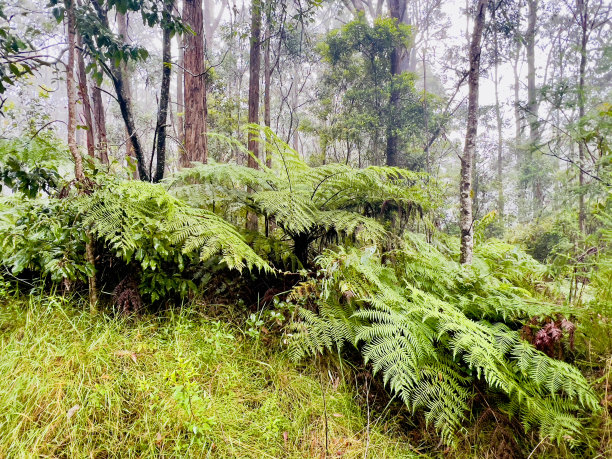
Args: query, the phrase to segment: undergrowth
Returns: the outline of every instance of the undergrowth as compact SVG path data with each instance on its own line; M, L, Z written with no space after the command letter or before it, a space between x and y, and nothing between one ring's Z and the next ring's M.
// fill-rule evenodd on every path
M368 413L356 401L350 378L343 380L311 366L307 369L292 364L284 353L243 335L237 327L206 317L194 307L152 316L144 316L137 320L92 316L70 300L51 295L4 301L0 314L0 457L187 457L294 458L321 457L325 455L326 421L329 457L386 457L390 458L413 457L411 447L393 419L372 415L368 425Z

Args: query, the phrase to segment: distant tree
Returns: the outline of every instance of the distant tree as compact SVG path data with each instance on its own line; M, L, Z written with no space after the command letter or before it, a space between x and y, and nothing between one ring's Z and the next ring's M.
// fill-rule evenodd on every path
M371 26L361 13L356 19L329 34L320 45L320 51L327 65L319 94L322 105L319 116L326 126L322 131L323 144L335 148L336 143L345 146L345 162L350 162L352 151L357 151L359 165L366 162L422 168L423 152L416 158L410 158L408 152L411 140L422 133L424 125L424 108L414 86L414 74L399 72L397 66L397 48L408 44L411 38L409 27L391 18L377 18Z

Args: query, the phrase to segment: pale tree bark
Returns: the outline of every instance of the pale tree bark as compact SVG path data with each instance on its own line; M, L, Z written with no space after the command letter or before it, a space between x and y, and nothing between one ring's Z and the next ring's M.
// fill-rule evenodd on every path
M588 0L576 0L576 7L578 19L580 23L580 30L581 34L580 41L580 56L579 77L578 98L579 120L585 116L585 78L587 58L587 53L588 31L589 26L588 21ZM585 213L584 190L585 178L584 173L585 147L583 139L579 139L578 145L579 185L579 213L578 217L579 229L583 234L585 230Z
M130 106L133 106L132 99L132 91L130 77L130 73L127 65L125 62L121 62L119 66L122 77L123 90L124 96ZM127 15L121 13L117 13L117 21L118 33L123 39L124 43L129 43L130 41L128 31ZM132 136L126 126L126 157L130 157L137 161L134 144Z
M221 4L219 6L219 10L215 13L212 0L204 0L204 28L206 40L206 46L208 47L212 42L214 35L218 28L228 6L228 0L221 0Z
M521 161L521 150L520 146L522 142L522 124L520 106L520 81L518 68L521 51L520 43L517 43L516 52L513 62L513 69L514 83L513 87L514 93L514 105L515 131L515 156L516 164L519 165Z
M96 148L98 152L98 157L102 163L109 164L108 151L108 145L106 128L105 111L100 88L92 84L92 97L93 111L95 123L95 128L97 140Z
M183 20L196 34L187 33L184 37L184 103L185 107L184 118L185 140L185 151L181 158L181 166L186 167L193 161L206 163L208 154L207 147L207 136L206 132L207 114L205 62L204 46L202 0L184 0L183 7Z
M535 57L536 29L537 24L538 4L539 0L527 0L528 12L528 25L525 37L526 54L528 71L527 76L528 95L527 110L527 117L529 124L529 155L530 169L534 175L531 179L532 183L533 203L533 215L535 216L537 212L543 206L543 191L541 179L538 168L536 166L535 150L537 149L540 138L540 125L538 117L539 107L537 96L536 80Z
M66 1L68 60L66 68L66 76L68 107L67 139L69 149L75 163L75 175L76 179L79 183L79 192L83 194L86 184L86 179L84 173L82 158L77 146L76 137L76 122L77 100L74 75L75 67L76 41L74 10L74 0ZM89 291L90 307L92 312L96 311L98 300L95 269L95 258L92 234L87 233L88 241L86 244L86 259L94 268L94 272L89 278Z
M478 103L481 45L483 31L488 0L479 0L476 11L473 30L470 42L469 55L470 68L468 78L469 91L468 96L468 107L466 137L463 155L461 159L460 198L461 260L461 264L471 264L473 256L473 229L472 206L472 163L476 145L478 121Z
M184 41L182 35L177 35L178 47L178 61L177 78L176 82L177 86L177 98L176 102L177 108L177 128L181 151L178 153L182 156L184 153L183 149L185 140L184 131L184 118L185 114L183 86L184 80Z
M498 193L497 206L499 219L503 224L504 216L504 204L503 171L503 148L502 119L499 95L499 61L500 59L498 33L496 28L494 31L494 79L495 101L495 110L497 126L497 132L498 136L497 143L497 183Z
M88 90L87 77L82 48L82 42L80 36L77 36L77 40L78 50L77 55L79 84L79 96L81 100L85 125L87 129L86 135L87 149L88 153L91 157L95 157L94 123L93 125L91 103Z

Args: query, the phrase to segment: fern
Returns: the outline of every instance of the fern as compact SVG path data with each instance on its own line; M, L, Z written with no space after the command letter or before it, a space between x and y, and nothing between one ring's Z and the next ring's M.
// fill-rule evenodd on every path
M552 306L544 304L536 306L518 294L529 290L511 283L499 292L498 285L509 280L490 272L483 281L478 268L463 268L442 255L440 251L411 235L405 247L387 256L387 264L383 263L374 248L329 251L317 260L324 280L320 290L319 313L302 311L290 352L297 358L327 349L335 352L347 345L354 345L394 393L398 395L411 410L424 410L426 422L436 427L445 443L452 443L465 422L472 386L477 383L486 385L490 394L500 394L508 400L507 409L520 417L526 429L539 428L540 436L576 445L584 439L578 413L598 410L597 398L582 374L573 366L550 358L520 338L513 325L535 310L552 314ZM516 276L515 280L525 284L522 276ZM502 322L508 317L508 325Z
M335 238L347 242L352 238L364 243L383 243L389 236L381 217L393 212L405 219L435 204L435 194L432 190L426 191L425 175L390 167L372 167L357 169L341 164L332 164L315 167L308 166L299 155L268 128L249 126L252 132L265 134L265 151L272 159L272 169L260 162L260 170L234 164L197 164L176 174L168 183L172 191L192 204L213 210L233 221L238 221L248 210L275 222L284 236L292 240L295 254L304 265L308 260L308 249L311 243ZM230 145L237 144L228 138Z
M84 222L98 238L106 242L115 254L129 263L134 257L144 264L143 268L149 268L146 255L143 251L143 240L151 240L154 249L169 252L168 246L178 246L184 255L197 254L201 262L207 261L217 255L229 268L241 270L241 268L271 270L270 266L252 250L233 226L218 216L210 212L194 208L167 193L163 186L142 182L120 182L97 191L90 196L82 198L80 202L80 209L84 216Z

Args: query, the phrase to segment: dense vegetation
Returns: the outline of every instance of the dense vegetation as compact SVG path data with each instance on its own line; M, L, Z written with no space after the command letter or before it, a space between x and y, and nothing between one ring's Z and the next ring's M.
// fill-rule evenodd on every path
M375 2L251 2L250 9L232 10L223 39L214 36L225 10L203 23L201 1L56 0L24 6L0 0L0 114L0 355L0 457L496 457L607 457L612 455L612 356L612 194L611 108L598 94L611 92L601 77L609 71L609 11L602 2L567 4L543 19L537 3L479 1L468 10L467 47L449 48L448 58L462 51L467 59L451 92L445 85L444 73L427 54L431 36L442 23L441 3L423 5L429 17L412 26L403 1ZM514 68L516 133L508 139L498 73L501 67ZM549 77L537 88L534 55L538 19L546 33ZM142 103L151 88L134 93L137 72L154 75L156 113ZM569 13L573 32L582 31L578 60L561 52ZM495 106L481 108L478 87L486 72L494 72ZM59 81L64 89L66 123L46 104L59 98L49 86ZM489 132L478 134L478 125L489 123L489 107L497 123L494 155ZM521 102L519 61L525 48L527 101ZM326 14L335 15L335 27L315 34L315 22ZM226 46L218 64L212 64L209 46L217 40ZM241 87L241 57L249 66L249 88ZM297 71L311 65L314 88ZM461 125L466 128L463 151L455 138ZM284 76L294 70L289 92L284 92ZM176 36L180 58L171 59ZM247 37L248 60L239 43ZM45 47L44 38L61 38Z

